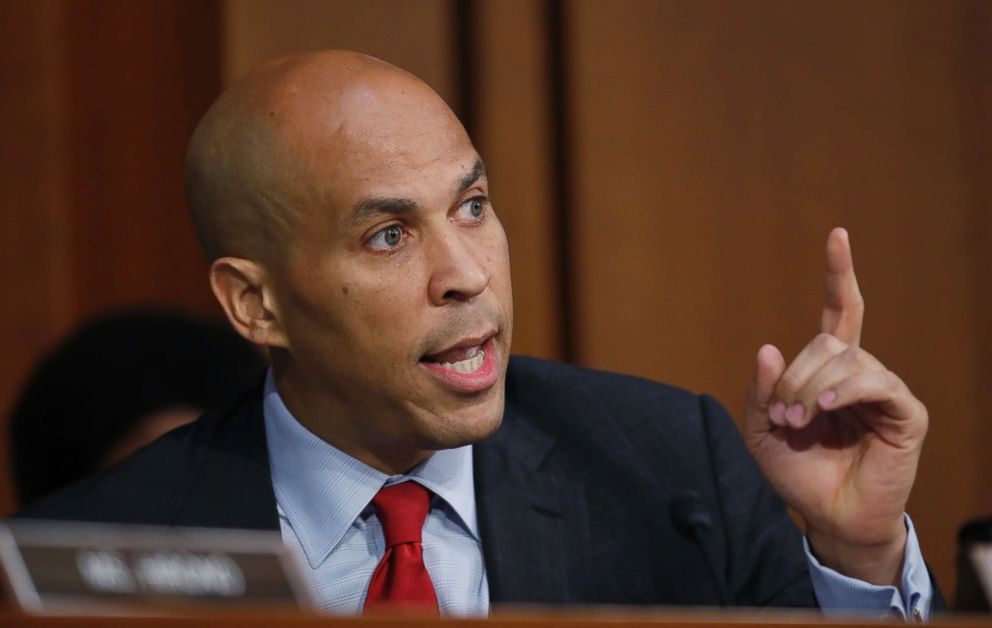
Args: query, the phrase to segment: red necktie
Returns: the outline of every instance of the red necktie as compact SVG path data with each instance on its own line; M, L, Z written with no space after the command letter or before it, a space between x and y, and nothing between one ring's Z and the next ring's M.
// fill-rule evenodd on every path
M385 554L373 573L364 605L365 610L388 607L410 609L438 614L438 605L435 590L424 563L422 554L421 533L429 508L430 492L419 484L410 481L382 488L373 499L372 503L384 531L386 546Z

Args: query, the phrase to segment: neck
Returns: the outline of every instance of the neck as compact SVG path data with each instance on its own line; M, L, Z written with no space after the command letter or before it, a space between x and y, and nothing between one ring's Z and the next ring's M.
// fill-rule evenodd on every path
M296 371L287 360L273 354L271 364L276 387L281 399L294 418L309 431L335 448L363 463L387 475L397 475L405 473L426 460L433 454L432 450L419 448L398 438L376 432L373 421L361 421L354 418L368 415L363 409L349 407L334 395L332 386L309 386L304 378L296 376Z

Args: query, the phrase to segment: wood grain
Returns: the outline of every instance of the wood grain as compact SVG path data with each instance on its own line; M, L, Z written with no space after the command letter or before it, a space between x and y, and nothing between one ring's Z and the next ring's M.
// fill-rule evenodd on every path
M0 60L0 83L5 91L0 106L6 128L13 130L4 140L2 179L4 191L2 259L4 285L14 289L5 309L4 346L11 349L4 363L0 400L5 420L16 394L35 362L72 326L97 312L138 303L164 303L202 312L217 312L205 280L205 263L187 217L182 186L182 164L189 135L220 86L215 2L150 0L145 2L74 0L45 0L35 3L3 2L0 36L5 42ZM14 502L5 463L0 492L0 512L11 512Z
M758 346L774 341L790 359L818 330L824 242L831 226L848 226L867 310L864 346L899 374L929 407L932 423L910 509L928 557L946 590L951 588L956 529L964 520L992 508L988 486L986 392L991 373L986 351L975 339L988 336L980 311L989 289L974 273L989 257L974 240L986 241L988 207L974 194L989 178L975 169L972 121L961 113L974 94L975 57L961 54L969 25L965 3L624 2L612 4L574 2L571 58L576 194L577 345L582 363L642 375L715 394L738 416Z
M514 353L561 359L561 287L557 280L561 262L554 180L551 97L550 54L547 38L547 10L542 4L525 0L510 0L498 3L478 2L475 26L479 55L473 75L476 107L474 140L487 165L494 205L507 233L511 251L514 291Z

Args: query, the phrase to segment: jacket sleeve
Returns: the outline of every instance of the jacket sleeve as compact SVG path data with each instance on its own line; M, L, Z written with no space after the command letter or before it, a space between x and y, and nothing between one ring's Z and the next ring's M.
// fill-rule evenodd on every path
M815 607L817 604L802 544L802 534L790 517L786 506L762 475L755 461L744 445L740 432L723 407L714 399L705 395L700 398L701 413L716 496L719 522L717 528L723 532L723 572L728 603L734 606Z

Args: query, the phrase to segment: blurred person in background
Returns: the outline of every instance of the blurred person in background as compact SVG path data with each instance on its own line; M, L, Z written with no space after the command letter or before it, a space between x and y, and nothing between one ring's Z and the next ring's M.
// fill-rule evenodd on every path
M82 477L112 466L165 433L196 418L204 410L240 393L261 375L265 363L260 353L226 325L173 310L142 309L109 313L86 322L59 344L38 364L14 406L10 423L14 483L18 500L23 506Z

